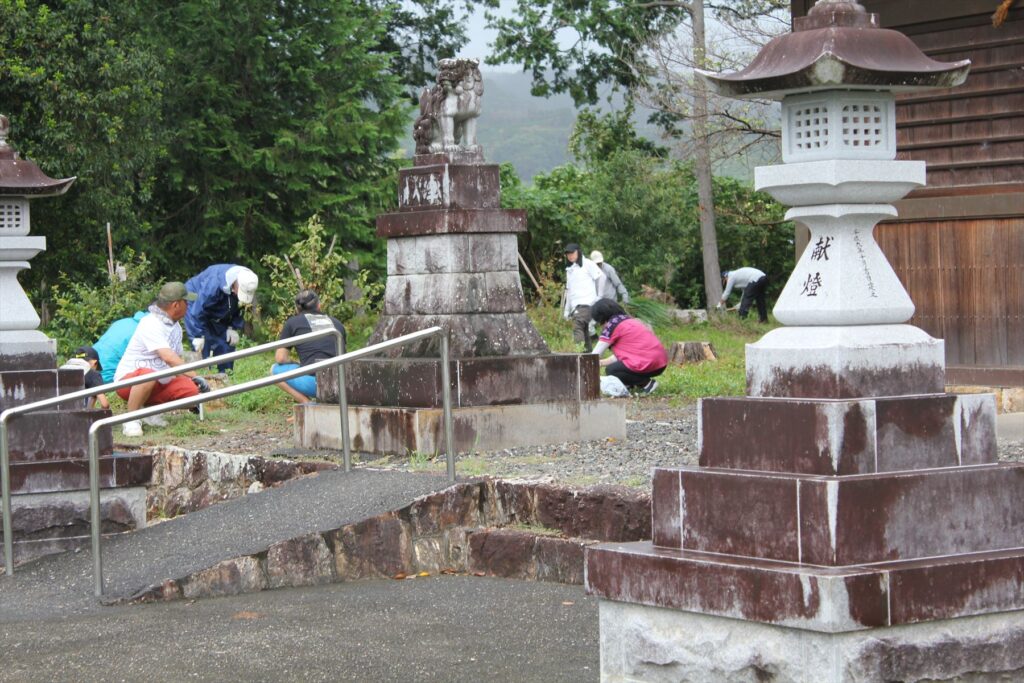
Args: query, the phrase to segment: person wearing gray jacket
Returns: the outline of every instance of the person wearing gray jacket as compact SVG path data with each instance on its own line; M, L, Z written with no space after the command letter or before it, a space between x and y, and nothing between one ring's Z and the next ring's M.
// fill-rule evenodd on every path
M628 292L613 266L604 261L603 255L600 251L594 250L590 256L590 260L595 263L605 276L598 283L598 294L599 298L606 298L616 302L621 297L622 302L628 304L630 300Z

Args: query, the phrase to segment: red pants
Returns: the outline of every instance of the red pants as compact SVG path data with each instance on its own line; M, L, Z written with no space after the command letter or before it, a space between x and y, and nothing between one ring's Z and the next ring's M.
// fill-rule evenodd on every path
M188 376L180 375L172 378L167 384L161 384L158 380L145 404L148 406L160 404L183 398L194 396L199 393L198 388ZM155 372L152 368L141 368L129 373L119 379L127 379ZM115 392L127 402L132 387L122 387Z

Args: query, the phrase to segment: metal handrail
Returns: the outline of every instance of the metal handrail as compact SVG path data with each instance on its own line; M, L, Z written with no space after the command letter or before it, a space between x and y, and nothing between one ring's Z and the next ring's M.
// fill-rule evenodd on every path
M437 326L317 362L289 371L191 397L176 400L97 420L89 428L90 520L96 597L103 597L102 560L100 542L100 518L98 432L102 428L183 408L188 408L208 401L243 393L332 367L338 367L340 405L344 405L342 417L345 464L345 470L350 472L351 466L347 434L347 403L343 370L344 364L395 346L401 346L435 336L440 337L440 351L442 371L442 395L446 445L447 474L450 482L455 482L453 426L451 412L450 365L449 339L446 329Z
M181 374L193 370L253 355L277 348L294 346L303 342L328 336L335 336L338 355L345 353L345 340L342 332L332 327L232 352L188 363L95 387L74 392L7 409L0 413L0 494L2 498L2 524L4 540L5 573L13 576L13 541L11 507L8 420L14 416L76 400L89 398L98 394ZM341 425L346 463L350 458L348 439L348 419L341 419ZM347 415L347 397L344 391L339 391L341 416ZM343 369L339 366L339 387L344 387ZM308 370L299 374L310 374Z

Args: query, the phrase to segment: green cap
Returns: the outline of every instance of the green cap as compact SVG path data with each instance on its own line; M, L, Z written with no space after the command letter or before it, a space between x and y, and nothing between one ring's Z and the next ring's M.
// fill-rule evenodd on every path
M183 299L187 301L194 301L197 297L196 293L190 292L186 290L185 286L182 282L172 281L164 284L160 290L157 299L158 303L166 304Z

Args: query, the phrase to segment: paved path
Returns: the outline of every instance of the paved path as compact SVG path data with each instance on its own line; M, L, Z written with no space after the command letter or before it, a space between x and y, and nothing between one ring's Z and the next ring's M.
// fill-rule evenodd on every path
M106 598L127 598L167 578L179 578L212 566L225 559L264 551L276 542L311 533L331 530L403 507L420 496L448 487L444 476L356 469L349 473L332 470L290 481L278 487L231 500L134 532L102 540ZM87 548L74 553L50 556L16 569L13 577L0 576L0 620L20 615L48 616L59 613L72 614L93 608L93 574L91 552Z
M398 580L357 581L310 588L276 590L226 598L93 608L66 614L16 616L5 608L0 616L0 680L22 683L61 681L319 681L414 682L597 681L599 664L597 604L579 586L460 576Z

